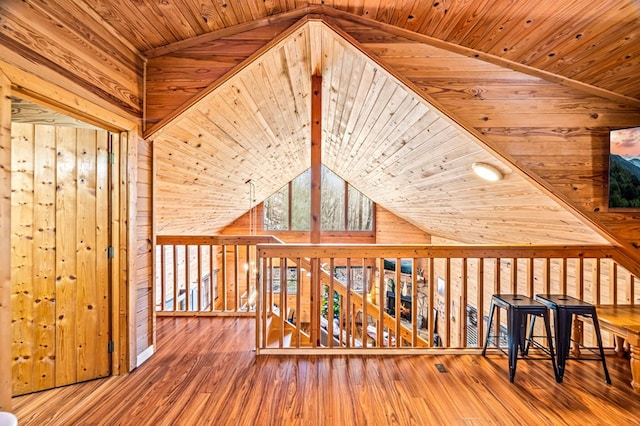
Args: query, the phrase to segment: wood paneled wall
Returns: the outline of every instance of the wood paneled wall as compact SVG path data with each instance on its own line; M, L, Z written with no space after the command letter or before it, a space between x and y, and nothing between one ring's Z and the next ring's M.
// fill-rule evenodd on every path
M378 205L376 207L376 244L431 244L431 236L427 233Z
M81 2L65 2L49 10L42 4L35 2L1 2L0 9L4 29L0 35L0 66L11 82L3 88L3 101L12 95L47 105L57 111L113 131L128 131L133 135L141 135L137 129L143 114L142 103L145 60L130 43L110 29L88 4ZM150 187L143 185L137 188L133 178L137 169L137 142L132 148L123 150L122 176L116 176L111 184L117 194L116 201L123 200L123 205L118 205L118 213L112 217L113 233L117 236L116 255L117 265L114 270L114 297L124 303L113 308L114 332L118 333L114 358L114 372L124 372L136 366L137 352L153 341L152 312L148 303L138 310L137 303L145 298L151 290L151 257L146 258L135 248L150 247L151 209L136 213L136 204L140 193L142 206L151 199ZM0 386L0 408L9 408L11 385L11 361L7 371L0 367L0 381L9 386ZM0 316L8 309L9 287L0 282ZM2 320L0 330L0 337L11 339L10 321ZM2 114L2 121L7 123L3 130L9 138L10 105ZM9 230L1 233L0 247L10 247ZM2 213L2 227L9 226L9 216ZM146 295L137 297L137 288L148 289ZM146 226L138 230L133 227L136 222L146 222ZM11 271L9 265L0 265L0 271ZM8 154L5 160L10 161L8 150L2 149L0 154ZM3 161L3 172L11 168ZM70 19L71 14L82 18ZM4 185L1 191L10 190ZM146 324L137 328L136 323ZM143 162L151 158L143 156Z
M39 76L49 82L62 86L83 98L88 99L105 108L118 111L131 118L142 117L143 77L144 60L128 42L114 34L90 8L80 2L64 2L64 7L45 8L38 2L9 1L0 3L3 29L0 33L0 56L5 61ZM70 13L76 14L83 18L67 19Z
M146 79L146 124L149 128L178 109L205 89L259 50L297 21L298 17L290 18L286 16L275 20L271 25L265 26L265 21L258 21L249 26L244 26L207 34L199 39L188 40L189 45L179 44L170 50L161 48L147 53L149 56Z
M134 275L136 290L136 338L135 353L138 357L155 345L155 323L153 289L153 276L149 271L154 271L153 240L153 148L151 142L137 137L137 168L136 191L136 207L135 246L136 266ZM145 359L139 358L135 364L139 365Z
M12 340L11 331L11 308L10 304L11 296L11 256L7 255L11 250L11 118L11 83L8 77L0 69L0 253L4 253L0 258L0 348L10 348ZM11 411L11 351L6 349L0 352L0 411Z

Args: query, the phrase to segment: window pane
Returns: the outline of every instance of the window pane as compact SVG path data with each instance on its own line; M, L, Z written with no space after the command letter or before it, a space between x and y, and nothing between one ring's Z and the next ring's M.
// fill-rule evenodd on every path
M297 268L293 267L289 267L287 273L287 290L288 294L296 294L297 292Z
M343 180L328 169L322 166L321 191L321 230L326 230L345 231L344 207L345 197L345 185Z
M368 231L372 230L373 220L373 204L371 200L363 195L361 192L349 185L348 200L349 205L348 214L348 230L363 231Z
M310 230L310 220L311 210L310 199L311 201L310 188L311 170L309 169L292 181L292 212L291 229L298 231L306 231Z
M263 228L266 230L288 230L288 225L289 221L288 214L288 185L286 185L273 195L265 200L263 205L264 211L263 218L264 216L264 223Z

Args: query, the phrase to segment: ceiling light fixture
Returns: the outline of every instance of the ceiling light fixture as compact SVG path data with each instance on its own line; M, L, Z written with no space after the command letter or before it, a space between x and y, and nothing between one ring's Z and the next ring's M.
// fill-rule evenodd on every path
M484 163L473 163L472 166L473 171L480 177L485 180L495 182L500 180L503 178L503 174L498 169L491 165Z

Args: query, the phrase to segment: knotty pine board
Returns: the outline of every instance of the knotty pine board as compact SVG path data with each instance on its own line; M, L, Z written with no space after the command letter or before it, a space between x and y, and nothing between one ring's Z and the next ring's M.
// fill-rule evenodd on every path
M22 394L108 375L111 369L106 345L109 340L109 280L107 262L108 233L107 132L69 127L12 123L14 174L12 242L13 297L13 394Z

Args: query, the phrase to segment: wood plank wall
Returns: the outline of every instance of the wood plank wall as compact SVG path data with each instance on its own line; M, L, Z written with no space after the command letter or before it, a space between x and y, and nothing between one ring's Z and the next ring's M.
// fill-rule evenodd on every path
M431 235L425 232L398 216L378 205L376 207L376 233L375 244L431 244Z
M152 169L153 163L153 150L152 143L139 137L137 143L136 215L135 237L136 257L135 281L136 289L136 345L135 354L139 356L155 345L155 323L153 291L153 276L149 272L154 270L153 241L153 173ZM139 364L144 360L139 358L135 365Z
M279 20L271 25L252 28L231 29L215 33L207 34L206 41L177 50L165 52L160 49L150 52L151 56L148 61L146 79L146 125L152 126L190 100L211 84L216 81L241 63L296 22L298 18ZM260 25L259 21L253 25Z
M378 58L419 91L443 107L444 111L469 128L474 130L501 152L539 177L590 219L606 229L622 243L626 243L636 260L640 262L640 230L636 212L609 212L607 205L609 130L640 125L640 109L590 93L492 64L479 61L471 57L434 47L418 37L411 40L396 33L345 20L337 20L338 25L357 41L366 52Z
M73 2L65 1L63 7L45 8L35 2L12 2L0 2L0 9L4 30L0 32L0 56L6 61L31 72L50 82L60 85L82 97L108 109L117 110L131 118L142 117L143 77L144 61L140 54L127 42L115 36L96 17ZM76 13L84 19L68 19L68 13Z
M0 250L3 254L0 258L0 348L10 348L12 340L10 323L11 319L11 257L5 254L11 251L11 118L11 83L7 76L0 69L0 237ZM11 351L5 349L0 352L0 411L11 411Z
M114 131L130 131L135 138L139 139L142 115L145 59L131 43L115 34L92 9L82 3L64 1L53 8L34 2L1 2L0 8L4 29L0 33L0 57L17 94L35 102L40 100L69 115ZM116 258L123 258L118 263L114 280L115 294L124 304L113 312L119 334L113 370L117 373L127 371L137 365L137 352L153 340L151 323L153 314L148 301L139 309L136 305L139 300L146 300L151 286L151 261L139 252L151 244L150 209L135 214L139 194L141 205L146 206L151 198L150 187L142 184L137 188L128 187L131 178L137 170L136 155L129 162L126 156L136 153L138 146L136 142L130 150L124 150L123 181L116 177L114 189L125 185L123 198L128 204L121 206L122 220L116 215L114 233L121 242ZM148 168L149 157L143 154L141 169ZM142 229L127 229L137 221L144 223ZM140 287L140 294L127 295L127 289L136 293ZM134 338L128 343L128 332ZM82 17L70 20L70 15ZM132 301L127 308L126 300ZM6 377L0 373L0 380Z

